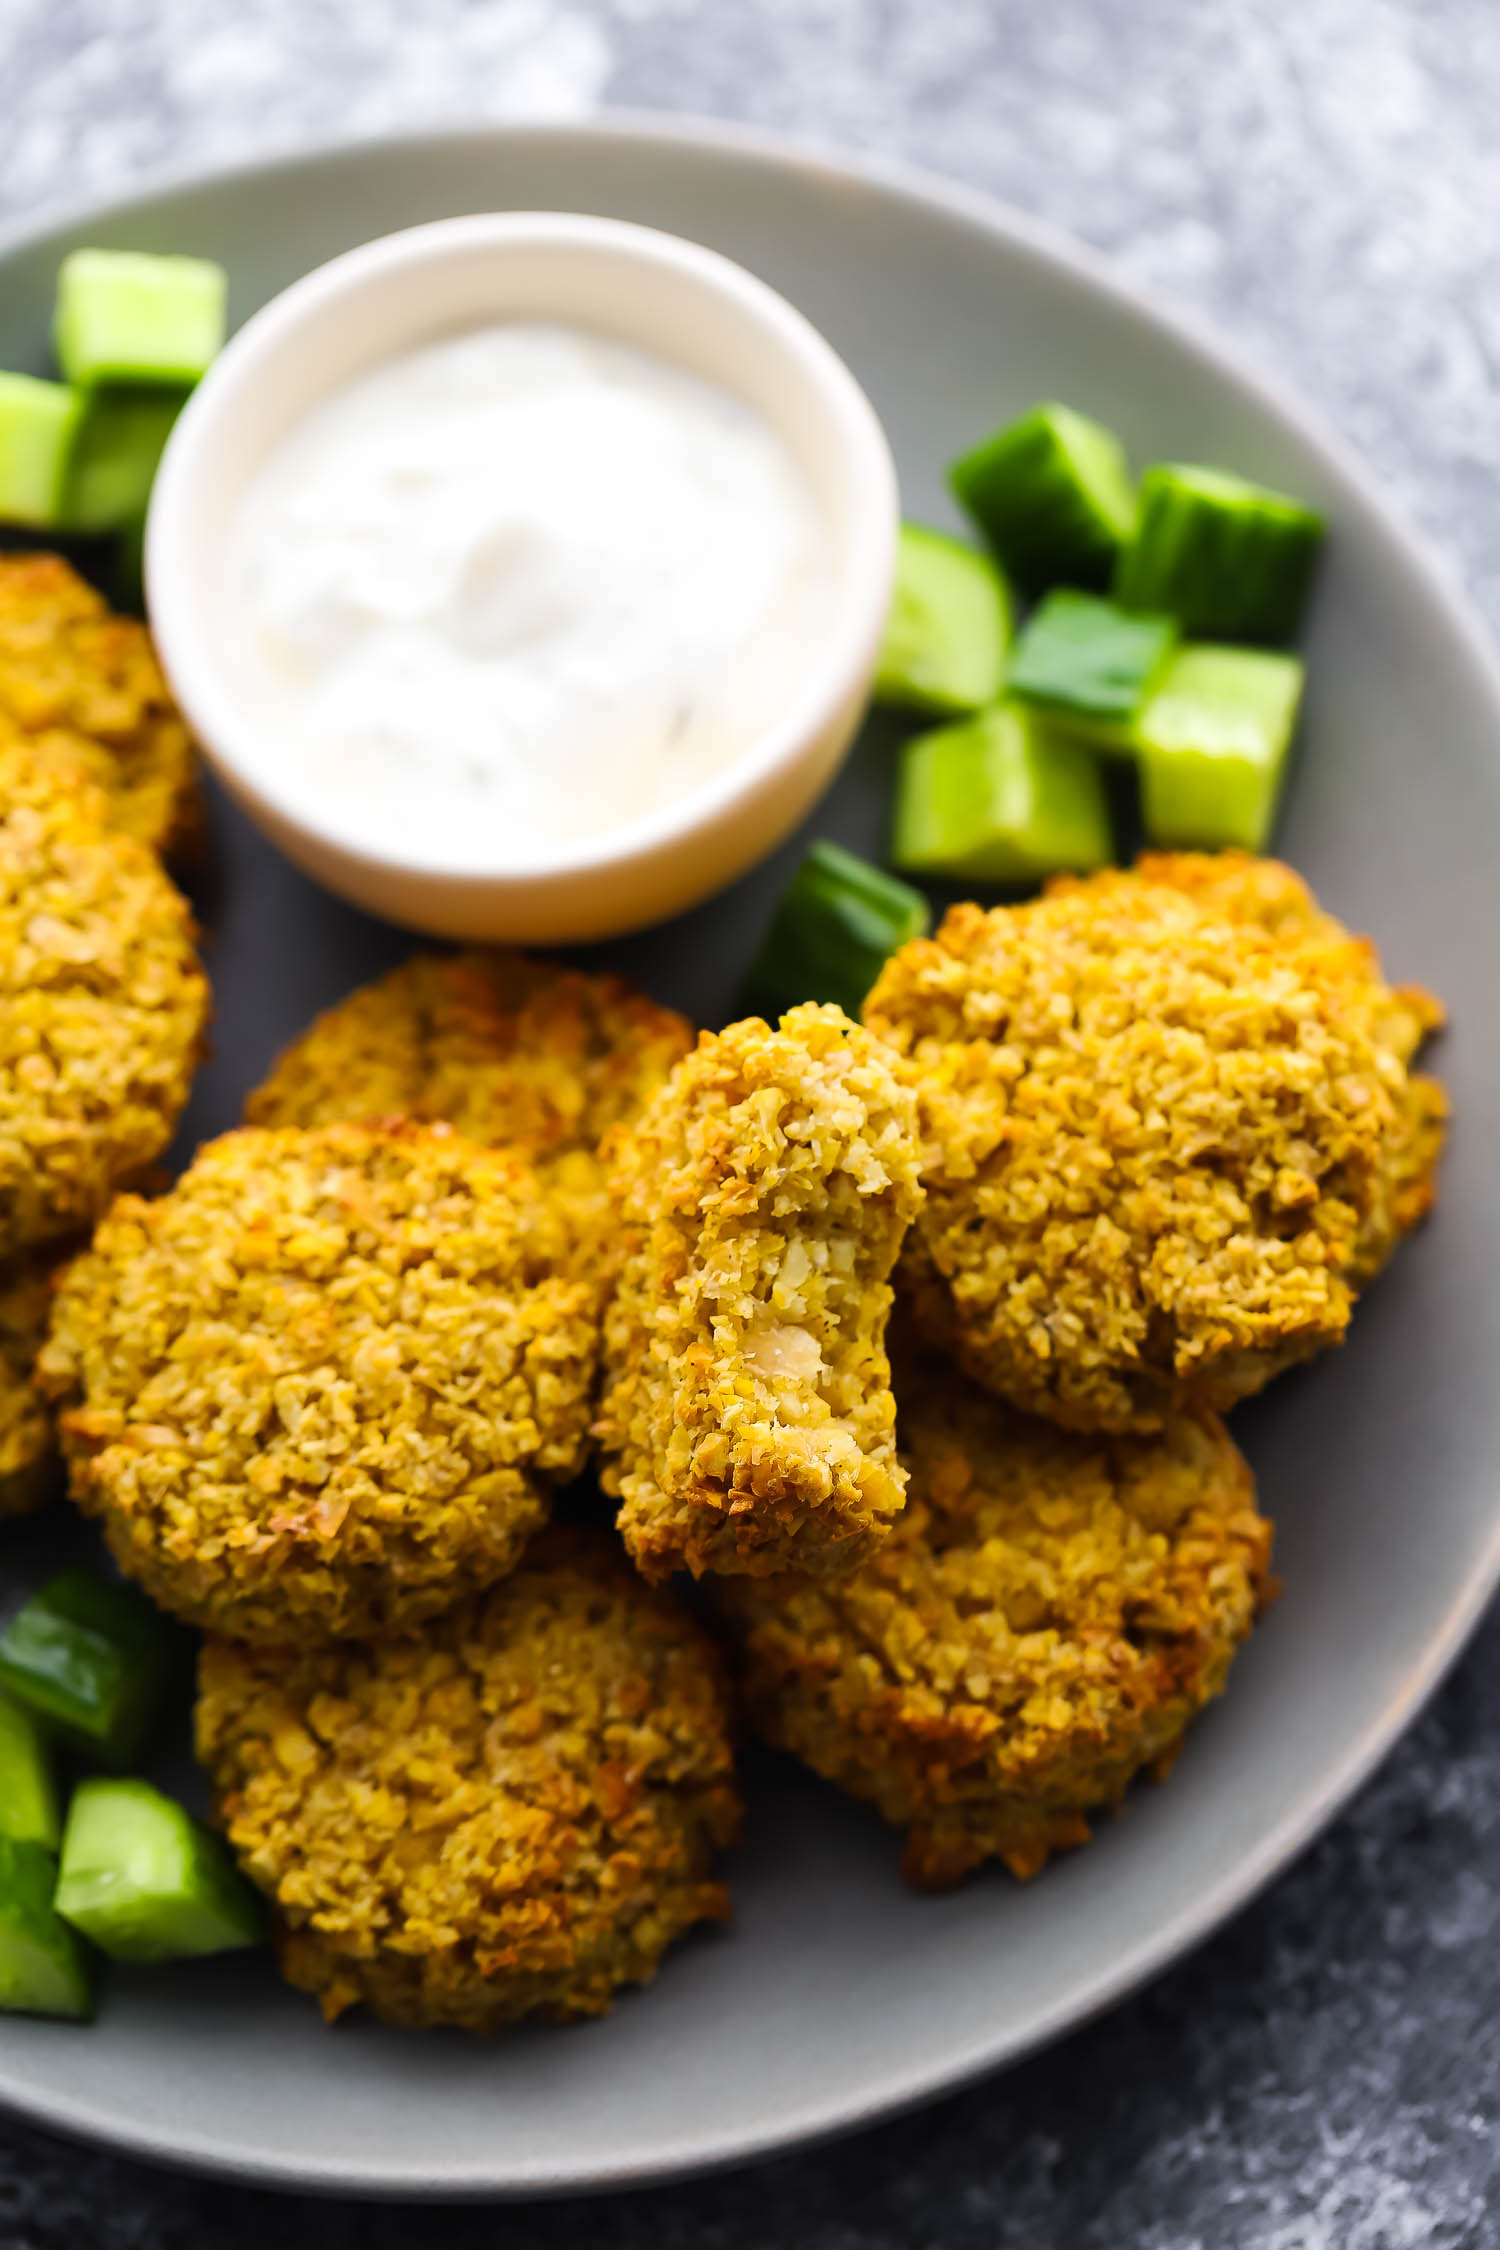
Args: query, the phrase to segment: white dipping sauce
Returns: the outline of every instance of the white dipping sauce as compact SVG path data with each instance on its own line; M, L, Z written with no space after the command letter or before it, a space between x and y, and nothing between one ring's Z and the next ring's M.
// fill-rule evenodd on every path
M796 693L828 619L831 587L825 532L801 471L781 438L741 401L643 352L572 328L505 322L398 357L329 398L291 433L252 480L228 529L218 619L235 686L260 728L267 778L353 841L378 850L393 839L444 864L496 855L523 864L670 804L732 763Z

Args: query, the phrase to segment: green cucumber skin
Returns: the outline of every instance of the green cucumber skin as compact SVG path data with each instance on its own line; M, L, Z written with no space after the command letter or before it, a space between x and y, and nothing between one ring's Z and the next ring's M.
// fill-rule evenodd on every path
M81 1570L61 1572L23 1607L0 1638L0 1687L65 1737L110 1764L133 1764L178 1672L182 1645L180 1631L131 1589Z
M88 1957L77 1935L57 1913L53 1904L55 1864L51 1853L38 1844L0 1835L0 2011L51 2016L84 2022L93 2018L94 2002Z
M49 1751L38 1724L23 1707L8 1697L0 1694L0 1834L15 1841L33 1843L55 1853L61 1834L60 1811Z
M1003 574L992 558L948 534L908 521L901 528L891 609L874 676L873 697L878 704L936 715L957 715L980 708L1000 695L1013 625L1011 597Z
M264 1933L263 1911L256 1895L234 1869L223 1842L191 1818L183 1807L143 1781L95 1778L81 1783L74 1796L63 1837L56 1900L57 1912L111 1958L140 1966L240 1949L260 1943Z
M835 1003L857 1022L864 999L889 955L910 938L925 934L931 924L930 906L921 893L824 838L815 841L783 894L745 980L742 997L746 1012L763 1014L773 1025L787 1009L809 1000Z
M1057 584L1106 591L1130 528L1132 508L1125 455L1113 433L1072 410L1044 403L981 442L952 463L947 474L952 490L975 521L1004 568L1028 592L1036 595ZM1081 432L1105 471L1092 490L1084 483L1066 436Z
M1039 604L1015 644L1006 692L1038 709L1064 727L1111 744L1121 743L1168 661L1180 635L1172 617L1128 611L1111 600L1058 588Z
M1201 473L1169 463L1147 468L1141 480L1139 516L1134 536L1121 554L1114 584L1115 598L1126 608L1169 612L1179 619L1184 634L1195 639L1284 645L1297 638L1325 532L1321 517L1291 499L1235 479L1212 477L1231 491L1199 490L1192 480Z
M75 432L60 505L63 529L84 534L123 530L135 519L143 517L163 450L189 392L182 386L101 385L86 395Z

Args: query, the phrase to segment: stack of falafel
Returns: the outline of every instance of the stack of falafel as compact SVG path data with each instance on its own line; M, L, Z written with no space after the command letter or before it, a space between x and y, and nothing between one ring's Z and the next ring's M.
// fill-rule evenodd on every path
M229 1842L275 1906L283 1970L332 2015L358 2000L390 2022L492 2028L526 2014L595 2014L694 1923L728 1913L715 1862L737 1830L732 1704L761 1734L905 1829L909 1878L941 1886L992 1858L1031 1876L1146 1770L1162 1775L1268 1599L1271 1534L1221 1412L1343 1335L1357 1294L1431 1202L1445 1103L1409 1064L1441 1012L1425 994L1400 990L1285 867L1241 857L1157 857L988 912L966 906L889 961L857 1025L826 1005L701 1036L620 982L501 954L420 955L320 1019L166 1195L133 1192L183 1103L207 1008L185 910L128 816L0 715L0 910L10 926L11 1027L0 1055L0 1235L22 1309L0 1336L21 1423L57 1410L73 1495L158 1603L204 1631L196 1736ZM554 1498L595 1457L619 1532L549 1524ZM24 1379L50 1262L93 1225L56 1287L34 1388ZM85 699L57 692L48 727L82 727ZM668 1586L683 1570L702 1581L704 1625ZM0 1449L0 1506L31 1474Z

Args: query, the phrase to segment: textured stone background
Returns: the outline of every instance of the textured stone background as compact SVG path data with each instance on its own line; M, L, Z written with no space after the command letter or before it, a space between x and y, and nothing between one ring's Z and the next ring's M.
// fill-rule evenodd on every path
M449 117L580 115L605 102L699 110L795 128L960 174L1085 235L1133 272L1190 300L1300 386L1378 466L1500 624L1500 426L1491 383L1500 344L1500 8L1488 0L870 0L235 0L0 0L0 213L22 213L180 161L214 158L300 136ZM1012 2076L863 2140L730 2178L599 2204L437 2215L285 2201L172 2179L0 2125L0 2247L10 2250L256 2250L389 2250L413 2241L458 2250L503 2239L521 2250L1020 2250L1436 2250L1495 2241L1500 2221L1500 1638L1492 1623L1421 1727L1326 1840L1221 1938L1138 2000Z

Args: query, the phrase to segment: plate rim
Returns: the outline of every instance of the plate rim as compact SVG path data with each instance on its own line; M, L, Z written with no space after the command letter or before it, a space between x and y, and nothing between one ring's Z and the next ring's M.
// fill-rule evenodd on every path
M247 2152L218 2136L136 2123L100 2101L35 2091L0 2065L0 2109L28 2123L165 2168L272 2190L395 2203L552 2200L618 2192L729 2171L850 2135L940 2100L1080 2029L1202 1945L1284 1871L1347 1805L1429 1701L1463 1651L1500 1582L1500 1511L1497 1507L1486 1546L1397 1695L1381 1704L1313 1795L1268 1830L1252 1853L1182 1912L1020 2033L970 2038L944 2063L909 2072L888 2068L853 2097L831 2098L795 2125L715 2132L635 2161L573 2172L556 2164L499 2176L480 2165L430 2170L402 2161L386 2171L335 2157L316 2165ZM782 171L806 171L829 184L868 186L945 215L1048 266L1061 267L1082 285L1162 332L1227 383L1284 423L1349 485L1410 565L1487 692L1500 732L1500 655L1452 565L1346 441L1248 346L1227 338L1211 320L1124 273L1105 253L1005 199L908 160L844 148L818 136L687 112L611 106L590 117L506 122L474 118L377 132L280 136L228 162L199 161L153 168L122 188L48 204L0 227L0 264L58 235L157 199L313 164L396 150L578 140L686 147L708 157L727 152Z

